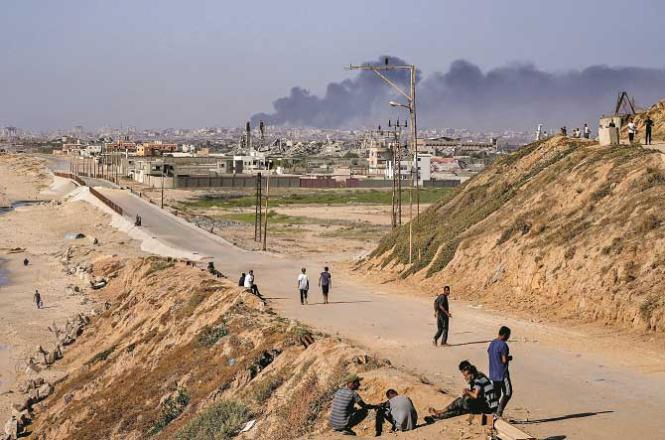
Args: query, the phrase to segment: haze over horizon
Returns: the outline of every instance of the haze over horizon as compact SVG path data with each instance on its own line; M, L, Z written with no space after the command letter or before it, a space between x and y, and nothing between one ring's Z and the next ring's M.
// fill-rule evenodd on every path
M644 107L665 96L665 72L662 57L665 41L659 34L661 16L665 16L665 4L655 1L562 1L555 4L518 0L507 3L482 0L477 2L419 1L407 5L394 1L339 1L329 5L301 1L222 4L212 1L174 2L72 0L65 4L33 0L6 3L0 21L0 85L0 124L36 130L128 125L144 128L238 126L253 116L284 124L327 128L373 126L401 113L387 106L391 91L369 72L359 74L343 70L350 63L379 62L385 54L417 65L421 73L418 89L419 127L475 127L479 129L530 129L539 121L552 126L594 124L598 114L610 112L618 91L626 89ZM634 36L637 22L641 32Z

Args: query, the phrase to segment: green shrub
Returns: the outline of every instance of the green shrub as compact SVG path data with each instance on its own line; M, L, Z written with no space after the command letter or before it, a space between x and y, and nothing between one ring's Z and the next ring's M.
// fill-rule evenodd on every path
M273 392L283 384L286 379L285 373L281 372L269 376L261 381L255 384L249 393L250 396L256 403L261 404L268 400L272 396Z
M504 230L502 234L497 241L497 245L505 243L517 233L521 233L521 235L525 235L529 232L531 228L531 224L527 222L521 217L516 219L514 223L508 228Z
M215 344L221 338L228 335L228 331L225 325L223 323L217 326L206 326L202 329L198 335L197 340L200 345L205 347L209 347Z
M222 440L229 439L236 435L242 427L250 418L251 414L247 406L240 402L232 400L222 400L215 403L198 415L179 431L176 435L176 440Z
M115 351L116 347L115 345L103 351L98 353L95 356L85 363L88 365L92 365L96 363L102 361L104 361Z
M163 430L169 423L177 418L182 413L189 402L190 398L186 391L186 390L179 389L175 396L168 397L163 403L161 409L161 416L148 432L149 437L155 435Z

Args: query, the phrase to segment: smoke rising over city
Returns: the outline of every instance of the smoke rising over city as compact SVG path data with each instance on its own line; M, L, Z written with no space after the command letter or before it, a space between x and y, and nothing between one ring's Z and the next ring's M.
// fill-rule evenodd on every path
M485 71L465 59L452 62L446 71L420 75L417 90L418 118L420 127L465 127L482 129L529 129L541 122L552 128L581 126L584 122L595 123L602 113L611 113L618 93L625 90L636 99L638 105L647 106L665 93L665 70L652 68L595 66L563 72L546 72L529 63L515 63ZM388 106L388 100L400 98L374 72L362 71L352 78L328 84L324 96L317 96L300 87L292 88L289 95L273 101L274 112L256 114L251 119L255 125L260 120L277 125L307 126L323 128L354 128L379 124L400 113ZM390 76L408 90L408 72L389 72ZM390 57L390 64L405 63L398 58ZM367 64L383 64L384 56L377 61Z

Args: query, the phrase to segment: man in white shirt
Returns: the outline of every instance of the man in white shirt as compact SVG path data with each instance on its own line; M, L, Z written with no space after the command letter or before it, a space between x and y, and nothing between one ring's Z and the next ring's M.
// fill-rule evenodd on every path
M309 288L309 279L306 273L306 268L302 268L297 280L298 284L298 288L300 293L300 297L301 305L307 304L307 295Z
M591 130L588 125L585 122L583 130L584 137L585 139L589 139L590 138Z
M635 135L637 131L637 127L633 121L630 121L627 126L628 130L629 144L633 144Z
M245 276L244 283L244 287L249 290L254 294L258 296L260 295L257 285L254 282L254 277L253 270L249 270L248 274Z

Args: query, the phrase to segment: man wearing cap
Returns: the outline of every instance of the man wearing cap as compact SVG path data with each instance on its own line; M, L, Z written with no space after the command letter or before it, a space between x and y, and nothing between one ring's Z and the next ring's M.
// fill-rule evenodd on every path
M335 394L333 399L330 420L330 425L333 430L348 435L357 435L351 428L358 422L357 417L359 413L355 408L356 404L364 410L376 408L376 406L367 404L364 402L357 392L360 386L361 377L352 374L345 378L345 386L339 389Z

